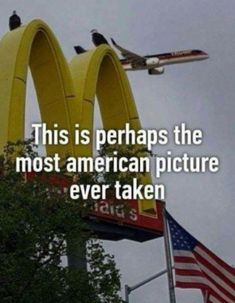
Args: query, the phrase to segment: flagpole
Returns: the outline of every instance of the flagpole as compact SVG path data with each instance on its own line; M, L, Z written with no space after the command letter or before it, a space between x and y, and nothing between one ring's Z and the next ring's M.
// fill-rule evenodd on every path
M170 240L169 235L168 226L166 218L166 213L165 206L163 206L162 211L163 222L164 228L164 240L165 252L167 269L168 277L168 283L169 291L170 303L176 303L175 290L174 286L173 269L171 254Z

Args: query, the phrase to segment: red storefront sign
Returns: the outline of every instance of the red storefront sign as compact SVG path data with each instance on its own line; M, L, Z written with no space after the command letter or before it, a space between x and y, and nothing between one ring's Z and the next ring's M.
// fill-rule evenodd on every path
M101 200L96 202L93 213L96 216L105 220L111 221L123 225L131 225L132 227L136 227L145 229L159 232L163 231L162 217L161 212L162 214L162 202L156 201L157 214L140 213L139 201L137 200L119 201L114 203L110 198L105 200Z
M113 202L113 199L106 199L104 200L100 200L95 202L93 210L87 215L91 218L96 218L103 222L109 222L128 227L142 229L148 231L159 234L163 234L163 228L162 213L163 201L156 201L156 212L154 213L141 212L140 203L138 200L118 201ZM28 181L32 180L35 176L39 177L41 181L44 181L58 188L58 190L64 193L68 192L71 185L73 183L71 177L63 175L39 175L35 173L26 173L26 180Z

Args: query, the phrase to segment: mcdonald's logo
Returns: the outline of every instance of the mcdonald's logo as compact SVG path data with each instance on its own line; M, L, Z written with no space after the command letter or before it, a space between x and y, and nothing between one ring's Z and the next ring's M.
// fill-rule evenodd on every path
M129 82L116 54L110 47L103 45L95 49L74 57L70 63L67 62L55 36L48 26L42 20L34 20L29 23L13 31L7 33L0 41L0 149L2 150L7 141L15 141L24 139L25 113L25 102L28 66L30 67L38 100L42 120L50 128L57 122L60 128L68 129L72 133L75 124L79 123L81 129L89 129L92 135L93 129L94 107L95 96L97 95L104 129L117 129L124 128L125 123L129 123L132 129L139 130L141 126ZM57 152L62 157L66 155L77 156L81 155L86 156L92 156L92 145L76 146L71 140L70 144L66 145L46 146L47 154L51 155ZM149 209L155 209L155 201L141 201L140 206L142 211ZM142 182L147 183L152 182L149 175L144 177Z

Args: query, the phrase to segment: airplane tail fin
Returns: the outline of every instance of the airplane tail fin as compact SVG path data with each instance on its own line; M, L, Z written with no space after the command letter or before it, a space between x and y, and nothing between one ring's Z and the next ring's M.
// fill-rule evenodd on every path
M113 38L110 38L114 46L118 45L117 44Z
M86 50L82 47L78 45L76 46L74 46L75 51L77 54L81 54L86 52Z

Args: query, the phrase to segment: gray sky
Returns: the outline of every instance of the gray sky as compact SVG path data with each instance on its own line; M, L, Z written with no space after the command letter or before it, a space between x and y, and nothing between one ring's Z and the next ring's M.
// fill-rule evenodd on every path
M148 76L146 72L128 73L143 127L172 129L174 125L184 121L191 128L201 127L205 133L203 146L191 148L181 148L172 146L162 147L155 152L172 149L176 155L184 150L198 154L212 154L219 155L221 162L221 169L219 173L194 175L178 174L167 174L160 180L167 185L167 206L172 215L191 233L224 260L230 264L235 264L234 250L235 246L235 214L235 189L234 182L235 160L234 162L235 132L234 122L235 106L234 72L235 68L235 37L234 23L235 1L231 0L164 0L66 0L49 1L45 0L7 0L0 0L0 37L8 30L8 17L14 8L21 15L23 23L35 18L41 18L49 24L59 40L66 57L70 60L74 54L73 45L80 44L87 48L92 47L89 31L93 28L97 28L108 37L113 36L122 45L140 54L155 53L192 48L206 50L209 54L211 59L201 62L167 67L163 76ZM132 285L164 268L163 240L159 239L141 244L130 241L122 241L115 243L105 242L105 246L109 252L114 254L122 275L122 283ZM167 291L166 278L161 278L133 293L130 302L140 303L169 302ZM28 92L27 119L26 126L28 133L30 123L40 120L31 82L29 80ZM203 301L199 290L184 290L176 289L177 301L183 303L198 303Z

